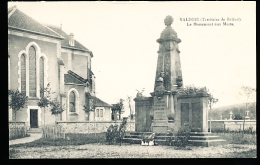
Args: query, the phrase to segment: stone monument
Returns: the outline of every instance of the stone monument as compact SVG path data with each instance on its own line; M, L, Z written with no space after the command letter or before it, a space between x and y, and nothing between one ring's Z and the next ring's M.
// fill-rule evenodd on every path
M179 56L180 51L178 45L181 41L177 36L177 34L170 25L173 23L173 19L171 16L167 16L164 20L166 27L161 33L160 37L157 41L159 45L157 64L154 85L154 91L150 93L152 97L137 97L134 99L135 103L136 119L136 131L143 132L147 131L158 132L165 132L168 130L178 130L178 128L186 122L190 122L195 130L200 131L208 131L207 104L207 96L209 95L203 94L187 95L179 94L183 87L182 70L181 71L180 54Z

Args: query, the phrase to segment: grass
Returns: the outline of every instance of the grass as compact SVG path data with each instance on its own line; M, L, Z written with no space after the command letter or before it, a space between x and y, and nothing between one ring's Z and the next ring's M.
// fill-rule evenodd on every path
M105 133L96 133L96 137L94 133L90 133L92 134L66 134L66 139L58 139L42 138L32 142L21 144L16 144L11 146L14 147L32 147L49 146L57 146L78 145L90 144L97 143L102 143L102 144L106 143Z
M255 135L256 134L244 134L244 136L242 139L242 133L215 133L217 135L224 138L225 139L231 144L252 144L256 145L256 139L257 139Z

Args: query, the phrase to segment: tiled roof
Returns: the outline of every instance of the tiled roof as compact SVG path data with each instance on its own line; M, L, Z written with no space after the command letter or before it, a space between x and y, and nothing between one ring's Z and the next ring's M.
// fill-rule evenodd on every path
M64 74L64 80L65 84L71 83L76 84L83 84L81 85L85 84L74 77L69 74Z
M69 69L68 74L64 74L64 80L65 84L68 83L78 84L82 84L82 85L86 83L88 80L83 78L77 74L70 70Z
M66 33L60 28L53 25L45 25L47 26L59 34L64 37L64 40L61 41L61 46L63 47L67 47L72 49L75 48L83 50L91 53L92 54L90 50L89 50L77 41L74 38L74 45L73 47L69 45L69 42L70 36Z
M80 76L74 72L70 70L68 70L68 74L69 74L76 78L84 83L88 82L87 81L87 79L85 79Z
M95 96L90 96L89 98L93 99L96 107L111 107L111 105L103 101Z
M28 16L16 8L16 6L13 7L8 9L8 14L9 14L14 10L15 10L8 19L8 27L11 28L16 28L22 30L31 32L35 33L49 36L61 39L64 38L52 30L47 27L36 21L32 18Z
M11 6L13 7L8 8L8 16L15 7L16 9L16 6Z

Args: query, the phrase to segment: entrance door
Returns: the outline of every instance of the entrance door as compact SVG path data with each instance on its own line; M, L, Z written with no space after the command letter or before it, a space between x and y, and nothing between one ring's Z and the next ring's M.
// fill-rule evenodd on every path
M38 128L38 110L36 109L30 109L30 127L33 128Z

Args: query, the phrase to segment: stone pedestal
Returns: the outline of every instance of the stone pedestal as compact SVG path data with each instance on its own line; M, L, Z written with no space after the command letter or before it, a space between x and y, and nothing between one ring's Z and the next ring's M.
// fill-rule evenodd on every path
M165 95L160 99L158 99L155 95L153 98L153 107L154 119L152 123L152 131L155 132L166 132L168 128L168 120L167 116L168 112L168 100L169 102L167 95Z
M204 93L199 94L185 95L179 95L178 98L178 110L176 113L175 121L176 125L176 129L184 125L185 122L191 123L192 131L197 132L208 132L208 95Z

